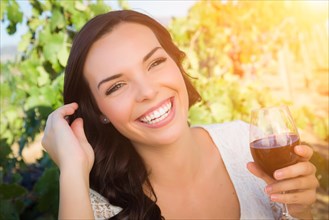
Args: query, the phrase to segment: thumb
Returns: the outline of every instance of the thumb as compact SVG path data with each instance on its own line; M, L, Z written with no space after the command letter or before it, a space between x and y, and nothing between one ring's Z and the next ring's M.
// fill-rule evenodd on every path
M255 162L250 162L248 163L247 164L247 169L254 175L259 178L263 179L267 184L271 184L271 183L275 182L275 180L264 172Z

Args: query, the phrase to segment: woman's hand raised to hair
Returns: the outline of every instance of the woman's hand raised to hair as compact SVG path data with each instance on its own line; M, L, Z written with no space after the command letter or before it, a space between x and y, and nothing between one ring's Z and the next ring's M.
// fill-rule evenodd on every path
M72 103L63 106L59 108L50 114L47 120L46 126L43 137L42 141L42 145L49 154L50 156L59 167L61 171L68 169L77 171L79 170L83 172L84 174L89 175L89 174L94 162L94 152L85 135L83 127L83 120L80 118L75 119L70 127L64 116L72 115L78 108L78 103Z
M72 115L78 108L77 103L70 103L59 108L50 114L47 120L44 136L42 140L42 144L51 157L58 166L61 172L60 177L60 192L59 215L59 219L93 219L93 213L89 196L89 174L94 162L94 153L92 148L86 138L83 127L83 122L81 118L75 119L70 127L64 116Z
M300 156L300 161L296 164L274 171L274 178L270 177L264 172L253 162L248 163L247 167L251 173L258 177L263 179L268 185L266 186L265 191L273 202L285 203L288 204L288 208L290 215L302 219L312 219L311 206L316 201L316 190L319 185L318 181L315 175L316 171L315 166L311 163L309 161L314 151L309 147L305 145L299 145L294 148L295 153Z

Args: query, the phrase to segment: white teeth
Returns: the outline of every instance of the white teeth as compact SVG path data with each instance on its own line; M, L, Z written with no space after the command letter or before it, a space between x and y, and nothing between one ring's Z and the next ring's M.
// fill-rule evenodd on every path
M161 115L159 111L157 110L154 112L155 118L157 118Z
M166 118L169 114L169 112L172 106L171 102L168 103L162 106L156 110L145 116L141 118L140 117L140 121L148 124L153 124L158 122Z

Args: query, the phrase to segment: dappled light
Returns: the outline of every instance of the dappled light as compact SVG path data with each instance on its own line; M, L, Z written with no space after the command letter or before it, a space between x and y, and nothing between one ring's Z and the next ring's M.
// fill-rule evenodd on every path
M196 124L228 121L236 119L249 120L251 109L260 107L284 104L288 105L291 109L298 126L302 142L311 145L315 150L313 161L318 169L318 176L321 188L314 211L316 218L321 219L328 219L328 150L329 132L328 128L329 76L329 34L328 1L202 1L194 5L190 10L186 18L175 18L169 27L173 34L176 41L187 54L186 66L190 75L196 78L195 83L203 98L202 103L193 107L190 112L191 122Z
M329 109L329 10L328 1L323 0L287 1L218 1L197 1L189 10L186 16L171 19L167 27L180 49L186 53L185 68L193 83L202 96L202 100L191 108L189 114L190 125L199 124L218 123L235 120L249 121L251 110L255 108L285 104L289 106L300 133L302 143L310 145L315 151L312 161L317 166L317 175L320 185L316 203L313 209L314 219L329 219L328 177ZM29 18L24 15L15 0L1 1L1 19L6 22L8 33L14 34L21 23L27 22L28 30L22 37L18 47L19 53L15 59L1 63L0 87L1 95L0 120L0 201L6 210L0 217L15 219L57 218L58 206L58 170L41 146L41 136L48 114L63 104L63 87L64 71L74 35L91 17L114 9L101 1L63 1L59 0L31 1L32 14ZM127 1L118 1L119 8L129 8ZM49 202L49 206L44 205Z

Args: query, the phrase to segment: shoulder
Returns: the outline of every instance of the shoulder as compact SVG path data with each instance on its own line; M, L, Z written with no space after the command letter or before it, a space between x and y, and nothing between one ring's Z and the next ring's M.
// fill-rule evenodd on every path
M196 126L202 128L208 132L209 136L212 140L215 145L218 149L221 156L227 168L234 173L237 168L245 170L245 165L248 161L252 161L251 154L249 148L249 124L245 122L241 121L234 121L218 124L213 124Z
M218 124L200 125L199 127L201 127L205 129L209 134L217 146L219 143L226 145L224 146L233 145L240 145L244 145L248 143L249 135L249 124L245 122L240 120L236 120L236 121L227 122Z
M210 137L217 148L222 159L230 175L233 180L236 175L240 176L245 175L249 176L249 173L246 168L246 164L250 161L252 161L252 157L249 148L249 124L245 122L241 121L233 121L219 124L215 124L203 125L200 126L208 132Z
M266 183L254 176L247 170L246 165L249 161L253 161L249 148L249 124L243 121L238 120L219 124L211 124L198 126L203 128L207 131L218 148L227 170L237 193L239 199L241 212L241 219L259 219L261 215L263 219L272 219L277 216L281 209L279 205L270 201L263 191Z
M248 130L249 128L249 124L241 120L237 120L233 121L221 123L219 123L204 125L200 125L203 127L207 130L220 130L224 131L227 130L231 131L232 129L237 130Z
M114 206L109 203L106 198L105 198L94 190L92 189L91 188L89 193L92 207L94 214L95 219L107 219L117 214L121 211L121 208L119 207Z

